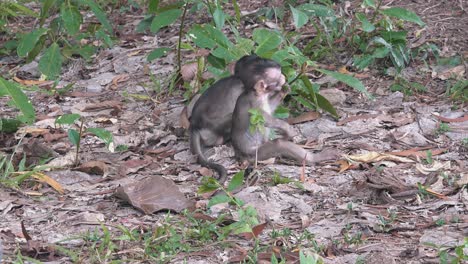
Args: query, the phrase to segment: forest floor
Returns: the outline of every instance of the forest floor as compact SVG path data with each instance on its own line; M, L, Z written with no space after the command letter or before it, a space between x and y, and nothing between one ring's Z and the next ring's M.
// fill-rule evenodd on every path
M169 263L223 263L240 261L255 251L258 263L269 263L272 253L281 253L286 263L298 263L298 247L304 252L317 252L326 263L438 263L448 255L455 256L456 247L468 256L468 116L466 104L452 101L445 93L451 83L450 74L458 74L466 79L468 51L468 6L462 1L402 0L383 3L410 9L417 13L427 25L418 35L416 26L410 30L409 45L436 44L441 51L440 58L461 58L461 67L440 65L433 59L413 62L402 72L406 79L423 85L427 90L411 94L389 91L393 79L376 70L362 72L359 78L376 98L371 100L343 84L322 76L313 81L325 83L321 92L338 109L339 121L325 114L294 125L311 151L318 152L324 148L336 148L344 155L358 155L362 162L350 165L345 160L302 167L278 159L272 164L259 164L260 180L235 195L256 209L261 223L267 223L259 234L258 245L244 236L232 235L220 241L213 239L213 218L222 212L231 215L223 225L238 218L230 205L220 204L208 211L204 208L209 198L196 193L202 178L212 172L201 167L189 150L188 137L181 114L187 102L183 97L183 88L167 93L167 78L175 69L176 53L148 63L146 56L157 44L176 44L177 27L168 27L156 36L132 33L142 16L118 16L120 43L110 49L101 51L90 65L76 59L64 68L59 87L74 83L72 90L58 97L44 92L28 92L38 115L33 126L22 128L24 136L0 135L0 151L11 154L15 149L20 160L25 154L31 161L51 152L55 158L49 164L63 168L42 172L59 183L55 188L30 178L17 190L0 185L0 241L3 248L3 263L13 263L22 258L17 255L33 257L45 263L109 263L112 259L127 263L158 263L167 254L176 253ZM55 119L65 113L77 113L84 117L86 127L103 127L113 133L115 145L128 145L128 151L110 152L100 140L90 135L84 137L80 154L81 167L70 169L76 148L68 141L66 130L55 127ZM162 212L144 214L115 195L116 188L142 182L155 192L151 206L177 210L179 203L194 204L206 212L204 216ZM225 166L231 178L240 168L229 145L214 148L211 158ZM38 76L37 62L15 69L29 76ZM166 242L152 248L144 244L147 235L157 237L159 231L166 234L157 239ZM240 0L241 11L251 11L267 3ZM14 115L5 98L0 98L0 113L4 116ZM291 178L294 183L272 184L273 175ZM183 229L194 225L210 234L191 234ZM18 65L0 60L2 74ZM182 53L184 63L193 60L198 54L186 51ZM254 24L244 29L246 34L263 24ZM159 80L163 92L154 91ZM354 6L362 1L351 1ZM59 194L60 185L65 191Z

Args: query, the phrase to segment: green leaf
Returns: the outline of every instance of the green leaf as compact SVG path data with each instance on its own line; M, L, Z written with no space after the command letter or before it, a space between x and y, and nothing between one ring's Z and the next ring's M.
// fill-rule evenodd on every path
M41 36L45 35L48 31L48 29L44 28L39 28L31 32L22 37L20 41L18 46L17 51L18 56L23 57L27 56L30 51L32 51L36 44L39 40Z
M19 108L23 116L18 117L19 120L25 123L30 124L35 120L35 114L34 109L31 103L28 98L23 92L18 85L7 81L0 77L0 90L5 91L11 97L12 101L17 108Z
M227 186L227 191L231 192L238 188L240 186L241 186L244 180L244 176L245 172L246 171L242 170L238 172L233 176L233 177L229 183L228 188Z
M156 13L158 10L159 2L161 1L157 0L149 0L148 9L148 13L152 14L156 14Z
M233 45L225 35L225 34L211 25L207 24L202 25L196 25L192 27L188 34L189 36L196 45L201 48L205 48L212 49L216 47L217 45L223 47L232 49Z
M360 22L361 22L363 31L367 32L371 32L375 30L375 26L371 23L369 21L365 15L366 14L361 13L357 13L356 16Z
M70 141L73 145L78 146L80 139L79 132L74 129L69 129L68 132L68 137Z
M358 56L354 56L353 61L354 59L353 64L354 66L361 70L367 67L372 63L373 63L375 59L374 57L370 55L364 54L365 55ZM386 49L385 46L384 48ZM388 49L387 50L388 52Z
M317 102L320 108L324 110L329 113L336 118L339 118L339 116L336 110L333 106L326 98L321 95L317 93L316 95L317 99Z
M214 191L217 190L219 185L215 178L211 177L203 177L202 179L202 183L199 188L197 192L197 193L201 194Z
M138 33L142 33L146 31L146 30L150 28L153 18L154 20L154 15L148 15L150 16L145 16L139 23L136 28L136 32Z
M238 58L237 57L237 56L231 52L232 50L232 49L224 47L219 46L211 52L212 55L219 58L223 59L226 61L233 61Z
M327 7L327 6L319 4L304 4L297 7L297 8L305 13L310 16L325 17L331 17L335 16L333 9Z
M297 9L290 5L290 8L292 13L294 24L297 30L298 29L305 25L308 21L308 15L303 12Z
M407 31L390 31L383 30L378 33L382 36L383 40L384 38L387 42L392 43L400 43L405 44L407 39Z
M61 71L62 63L63 59L61 54L60 53L59 46L57 43L53 43L45 52L44 54L39 61L38 69L50 79L54 79L58 77Z
M222 29L225 23L225 20L226 16L224 12L219 8L217 8L213 14L213 18L215 22L216 28L220 30Z
M42 36L41 36L35 47L29 52L26 58L26 62L29 63L33 61L41 52L44 48L45 43L47 36L48 35L44 35Z
M79 0L81 1L85 4L88 5L95 15L102 25L106 28L108 32L112 34L113 32L112 26L111 25L105 14L102 10L98 4L91 0Z
M182 14L182 10L180 9L172 9L160 13L158 14L154 17L150 27L151 32L156 33L162 28L171 24L176 21L181 14Z
M73 123L81 117L81 115L77 114L66 114L61 116L60 116L56 119L55 124L64 125L64 124L68 125L75 124Z
M217 195L210 199L207 206L209 208L217 204L230 202L231 200L231 198L224 194L220 194L222 195Z
M236 0L232 0L232 4L234 8L235 11L235 15L237 23L240 24L241 14L241 12L238 4Z
M13 133L17 131L22 122L16 119L0 119L0 132L7 133ZM0 167L1 169L1 165Z
M64 26L70 35L74 35L79 31L80 27L80 26L83 22L83 19L80 12L78 11L77 7L72 5L71 6L69 2L64 2L61 6L61 17L64 22Z
M16 3L12 1L10 1L9 4L10 5L15 9L17 10L17 13L21 13L27 15L27 16L36 17L36 18L38 17L36 13L30 9L23 5Z
M55 4L56 0L44 0L41 7L40 18L40 22L39 22L41 26L43 25L46 19L50 17L49 12L50 8Z
M386 47L379 47L377 48L373 51L372 56L374 58L383 58L387 56L389 54L390 50Z
M168 51L172 51L171 50L170 48L165 48L165 47L163 48L159 48L155 49L148 55L147 60L150 61L151 61L155 59L160 58L166 55Z
M113 137L112 133L102 128L88 128L87 131L93 134L99 138L108 146L109 146L109 144L113 143Z
M237 41L236 42L234 51L237 57L239 58L245 55L251 54L252 50L253 51L255 43L251 40L246 38L239 38L235 40Z
M281 119L284 119L289 117L289 109L283 106L278 106L274 113L274 116Z
M258 56L263 57L266 53L275 49L282 43L283 39L277 32L266 29L255 29L253 32L253 38L254 40L258 45L255 51L255 52Z
M376 4L375 4L374 0L364 0L363 3L364 6L367 6L371 7L375 9L376 8Z
M404 8L396 7L380 10L380 12L388 16L397 18L406 21L418 24L420 26L424 26L425 24L420 18L420 17L413 12Z
M360 80L349 75L331 71L326 70L322 69L317 69L318 71L328 75L332 77L361 92L366 95L369 99L373 99L373 97L366 89L363 84Z

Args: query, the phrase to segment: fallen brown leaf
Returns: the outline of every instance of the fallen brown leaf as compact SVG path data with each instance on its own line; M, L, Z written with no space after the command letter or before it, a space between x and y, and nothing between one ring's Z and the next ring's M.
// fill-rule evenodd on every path
M307 112L300 115L296 117L290 118L287 119L287 122L292 125L310 121L318 119L320 117L320 113L318 112L312 111L314 112Z
M253 238L257 238L264 229L266 227L267 223L267 222L260 224L253 227L251 232L240 233L239 235L243 236L245 239L250 240Z
M424 148L415 148L398 152L388 152L383 154L387 154L399 156L408 157L414 156L412 157L427 158L427 153L429 150L432 154L432 156L440 155L441 154L447 151L448 150L444 148L442 149L430 149L430 147L427 147L425 152L420 150Z
M433 114L436 118L443 122L449 123L456 122L463 122L468 121L468 115L465 114L463 117L455 118L448 118Z
M77 170L90 174L93 174L105 176L108 174L109 170L109 168L107 164L101 161L89 161L84 163L77 168Z
M155 176L148 179L124 186L119 187L116 191L115 195L121 199L129 203L146 214L150 214L162 210L171 210L177 212L179 212L187 208L194 206L194 202L186 198L184 194L180 192L180 191L173 181L159 176Z
M188 82L194 79L196 75L198 67L198 63L196 62L193 62L189 63L182 65L180 72L183 80L187 82Z
M23 85L29 86L36 85L42 86L45 85L52 85L53 83L53 81L39 80L24 80L19 78L15 76L14 78L13 76L13 80Z
M107 109L112 109L121 110L122 106L122 102L118 101L108 100L110 101L106 101L95 103L89 104L84 107L81 110L81 111L86 112L90 112L99 111Z
M64 190L62 186L56 181L50 177L43 173L39 172L36 172L32 174L32 177L38 179L38 180L48 184L49 185L57 191L58 193L63 194L64 194Z

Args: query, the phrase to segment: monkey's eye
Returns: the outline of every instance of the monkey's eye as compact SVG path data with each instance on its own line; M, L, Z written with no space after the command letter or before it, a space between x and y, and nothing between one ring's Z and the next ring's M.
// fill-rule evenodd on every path
M267 87L268 90L278 90L279 87L281 90L281 86L279 82L275 82L275 83L268 84Z

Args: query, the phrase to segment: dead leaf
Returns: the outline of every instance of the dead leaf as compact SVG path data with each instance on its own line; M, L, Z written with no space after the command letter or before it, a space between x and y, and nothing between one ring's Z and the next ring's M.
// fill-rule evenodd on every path
M194 205L193 201L187 199L184 194L180 192L178 188L173 181L159 176L155 176L145 180L129 185L119 187L116 191L115 195L120 198L128 202L136 208L142 211L146 214L150 214L162 210L171 210L177 212L179 212Z
M437 198L445 200L449 199L448 197L431 189L430 188L426 188L425 191L426 191L432 195L437 197Z
M207 168L203 167L202 167L198 170L199 172L202 176L209 177L213 176L213 171Z
M41 80L24 80L19 78L15 76L13 79L14 80L19 83L23 85L30 86L35 85L42 86L47 85L51 85L55 82L51 81Z
M351 75L351 72L348 71L346 67L347 66L341 66L343 67L339 67L338 72L344 74Z
M442 169L449 169L450 167L450 161L445 162L443 163L439 161L434 161L433 164L432 164L425 166L425 165L420 163L416 164L416 169L421 173L425 175L427 175L431 173L432 172L436 172Z
M406 163L414 163L414 161L410 159L403 157L401 157L394 155L384 153L372 152L368 152L368 153L356 155L351 155L345 156L349 159L353 161L360 162L369 163L382 161L387 160Z
M99 111L107 109L112 109L119 110L119 112L122 108L122 102L118 101L108 100L110 101L106 101L95 103L85 105L81 110L81 111L86 112L92 112Z
M58 193L63 194L64 194L64 190L62 186L56 181L50 177L43 173L39 172L36 172L32 174L32 177L42 182L46 183L57 191Z
M245 239L250 240L255 237L256 239L264 229L266 227L267 223L267 222L260 224L253 227L251 232L240 233L239 235L243 236Z
M46 133L48 134L43 135L44 140L49 143L55 141L60 140L58 139L64 138L68 136L67 133L57 133L51 134L53 133Z
M98 97L105 94L103 91L103 93L99 93L87 92L74 91L66 94L68 95L66 96L75 97Z
M443 122L449 123L456 122L463 122L468 121L468 115L465 114L463 117L455 118L449 118L443 117L439 115L433 114L436 118Z
M151 162L150 160L140 159L132 159L134 160L129 160L120 165L118 174L122 176L126 176L127 174L134 173L147 166L152 163Z
M307 112L300 115L296 117L290 118L287 119L287 122L292 125L310 121L318 119L320 117L320 113L318 112L312 111L314 112Z
M130 78L131 77L127 74L122 74L115 76L112 80L112 89L117 89L118 83L120 83L128 81Z
M440 155L441 154L447 151L447 149L430 149L430 147L421 148L423 147L419 148L413 148L411 149L398 152L389 152L385 154L387 154L406 157L412 157L410 156L422 158L427 158L427 153L431 151L432 156ZM421 151L421 150L425 150L426 151Z
M189 128L190 124L190 123L187 110L187 106L185 106L181 112L181 113L179 117L179 123L182 128L187 129Z
M194 79L197 73L198 65L198 63L196 62L193 62L189 63L182 65L180 72L183 80L186 82L188 82Z
M459 66L452 67L448 67L444 66L440 67L433 72L432 73L432 78L437 78L441 80L446 80L450 78L454 78L459 79L464 77L465 73L465 66L463 65L457 65Z
M352 163L351 163L346 160L338 160L336 163L339 165L340 169L339 168L339 173L341 173L351 168L352 167Z
M28 241L32 240L32 239L29 235L26 229L24 224L24 220L22 220L21 223L21 228L23 237Z
M84 163L77 168L78 171L81 171L89 174L93 174L105 176L109 173L109 168L107 164L101 161L89 161Z

